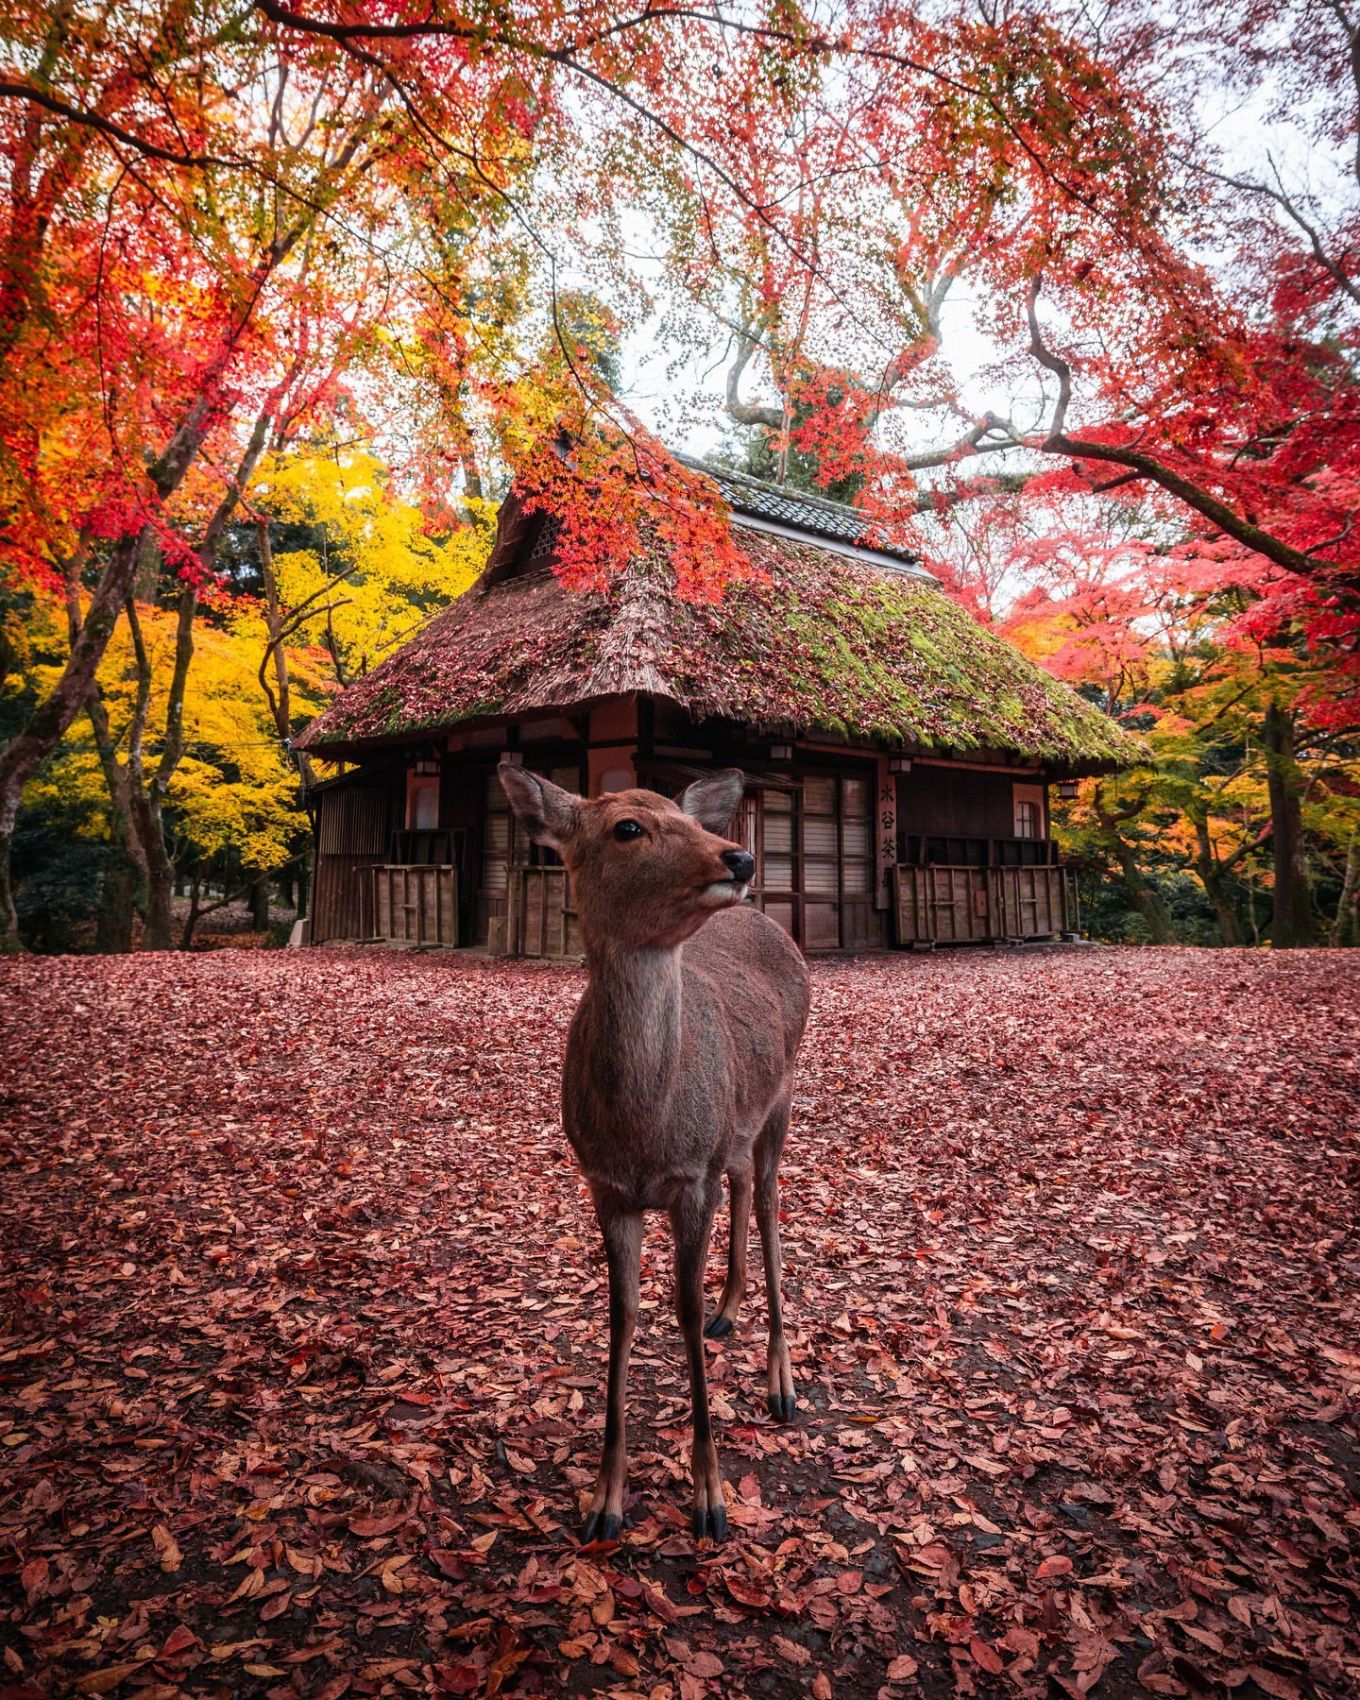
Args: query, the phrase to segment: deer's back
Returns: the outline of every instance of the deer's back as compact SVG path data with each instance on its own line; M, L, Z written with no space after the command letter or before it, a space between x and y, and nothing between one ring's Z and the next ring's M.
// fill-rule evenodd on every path
M718 1133L730 1133L740 1141L755 1137L773 1106L785 1095L809 1010L810 982L804 960L784 930L755 909L743 906L718 914L683 947L684 1013L682 1046L688 1078L703 1082L701 1089L717 1109Z
M719 1021L737 1032L749 1027L758 1009L764 1019L757 1039L763 1048L778 1042L787 1065L792 1063L806 1023L810 1002L810 980L804 959L784 929L747 904L718 913L683 946L682 959L687 982L699 978L712 987L712 1011Z

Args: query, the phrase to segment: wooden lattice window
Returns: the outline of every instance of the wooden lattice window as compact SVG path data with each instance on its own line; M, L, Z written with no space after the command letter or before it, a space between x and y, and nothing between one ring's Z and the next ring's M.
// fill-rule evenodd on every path
M848 777L840 781L840 824L841 892L843 897L867 897L872 895L874 887L874 872L871 813L873 795L870 780Z
M481 863L481 888L486 897L503 897L508 889L508 873L512 835L512 820L509 801L497 775L493 773L487 776L485 787Z
M528 564L536 565L546 561L554 554L561 530L561 522L556 517L546 516L541 521L527 557Z
M771 789L763 792L763 853L762 886L765 894L792 895L796 888L794 868L794 796L792 792Z

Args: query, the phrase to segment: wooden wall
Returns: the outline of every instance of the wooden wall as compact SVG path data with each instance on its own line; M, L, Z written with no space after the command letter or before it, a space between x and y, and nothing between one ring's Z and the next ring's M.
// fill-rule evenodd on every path
M470 942L486 943L491 922L502 919L512 928L512 901L522 872L544 868L560 868L560 861L552 851L533 844L513 816L505 793L494 770L476 776L480 799L480 851ZM580 793L584 783L581 759L572 760L559 753L536 756L524 751L524 765L562 787ZM547 887L534 887L534 905L536 910ZM561 954L565 951L537 950L527 954ZM507 941L512 950L516 948L512 939Z
M374 932L377 937L397 942L452 947L459 943L456 872L452 865L402 865L381 865L367 873L374 886Z
M872 814L876 771L866 765L858 770L793 774L765 785L755 782L745 796L733 836L755 855L758 869L753 887L753 900L809 951L870 948L883 942L883 921L874 904L875 872Z
M390 835L400 824L399 781L404 783L404 773L384 768L372 773L354 775L322 788L317 795L317 849L311 913L311 941L316 944L338 939L365 939L375 936L372 870L387 859Z
M569 877L565 867L542 865L517 868L512 874L510 894L509 947L513 954L531 957L567 957L581 955L584 949L577 913L572 903Z
M1016 867L902 866L896 870L896 931L898 944L928 943L949 944L1048 938L1067 930L1066 871L1056 866Z
M897 824L899 839L918 834L946 837L1009 838L1014 834L1013 779L1009 774L978 772L917 762L909 772L898 777ZM1017 779L1033 783L1033 775L1017 775Z
M697 771L728 764L744 768L751 780L732 833L757 859L752 899L808 952L880 948L888 942L961 942L992 937L1037 937L1064 929L1062 871L1041 865L1051 853L1046 841L1020 843L1013 858L995 847L1014 838L1014 784L1037 784L1033 777L917 763L907 775L889 776L882 753L795 746L789 759L735 727L681 726L673 713L621 699L581 717L459 735L439 762L439 830L457 850L437 887L396 894L389 875L381 917L376 910L379 865L420 859L390 852L401 828L410 754L392 749L385 765L320 790L312 941L390 934L399 909L423 942L485 944L493 930L510 950L546 956L579 953L580 938L565 879L554 853L531 844L516 825L495 771L502 749L515 748L527 767L576 792L633 768L639 784L675 795ZM912 855L925 836L983 846L979 856ZM894 870L894 848L898 863L919 860L952 865ZM896 823L879 790L896 803Z

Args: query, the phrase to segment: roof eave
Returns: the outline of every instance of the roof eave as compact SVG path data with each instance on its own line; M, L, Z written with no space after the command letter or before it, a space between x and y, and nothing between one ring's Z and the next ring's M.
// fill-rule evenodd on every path
M316 760L353 760L377 750L510 726L523 719L585 712L621 696L635 695L674 704L691 717L697 727L720 720L744 728L756 739L806 739L838 733L840 729L811 720L735 721L724 715L695 714L693 703L675 691L636 688L599 693L533 705L501 713L449 718L392 732L359 737L327 738L302 744L306 730L294 744ZM1032 764L1054 780L1105 776L1137 767L1145 758L1141 752L1103 757L1049 755L1015 746L994 746L962 752L951 744L926 745L905 735L894 737L880 729L851 732L843 741L858 748L900 751L923 760L991 756Z
M847 558L871 564L938 588L941 580L917 563L900 555L802 530L776 521L734 510L731 515L732 526L773 535Z

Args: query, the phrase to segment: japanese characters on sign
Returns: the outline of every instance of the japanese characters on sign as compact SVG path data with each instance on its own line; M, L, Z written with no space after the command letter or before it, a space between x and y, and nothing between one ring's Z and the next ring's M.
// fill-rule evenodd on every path
M888 769L886 757L879 757L874 816L876 855L875 907L882 910L890 907L892 896L892 871L897 859L897 826L896 781Z

